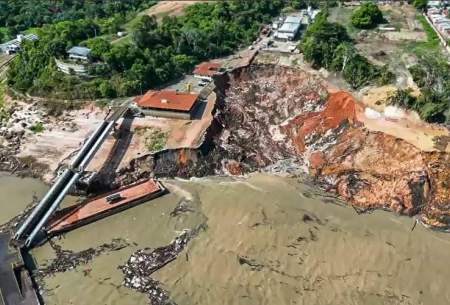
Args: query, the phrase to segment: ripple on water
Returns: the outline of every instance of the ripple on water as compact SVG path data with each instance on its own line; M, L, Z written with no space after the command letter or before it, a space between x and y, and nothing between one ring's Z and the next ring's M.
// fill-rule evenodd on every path
M450 252L450 236L430 231L418 225L412 232L413 219L382 211L358 216L353 209L340 205L330 204L330 197L320 197L320 192L293 179L260 175L253 175L239 183L231 183L229 178L217 178L192 181L166 181L173 193L72 232L56 242L64 248L77 251L109 242L114 238L123 238L131 245L116 252L102 254L77 269L45 278L47 291L44 296L48 304L148 304L146 296L121 286L124 275L116 267L124 264L134 251L147 247L155 248L168 244L181 230L194 228L201 223L206 223L206 229L190 242L178 258L154 274L155 279L161 282L170 295L171 300L178 304L331 304L335 305L360 304L368 305L391 304L409 305L428 304L450 304L448 256ZM39 264L53 255L50 247L46 245L33 251ZM183 199L189 202L189 209L181 213L172 213Z

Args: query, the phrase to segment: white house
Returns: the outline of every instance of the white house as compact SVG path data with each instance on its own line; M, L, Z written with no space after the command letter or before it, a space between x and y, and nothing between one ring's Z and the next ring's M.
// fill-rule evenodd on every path
M17 35L16 39L0 44L0 51L7 54L11 54L16 53L19 49L20 51L21 44L25 41L33 41L38 40L38 36L35 34L28 34L26 35L21 34Z

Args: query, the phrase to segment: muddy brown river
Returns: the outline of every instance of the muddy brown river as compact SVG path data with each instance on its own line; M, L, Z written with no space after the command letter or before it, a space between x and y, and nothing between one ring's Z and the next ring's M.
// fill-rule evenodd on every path
M104 253L70 271L45 277L43 295L46 304L149 304L145 295L121 286L124 274L117 267L126 263L133 252L146 247L155 248L167 244L184 229L193 229L203 224L207 227L193 239L175 261L156 272L154 276L170 294L171 301L179 305L240 304L289 304L378 305L382 304L439 305L450 304L450 235L428 230L418 224L412 232L414 219L380 211L358 216L353 209L343 205L336 200L297 179L258 174L242 179L220 178L163 181L170 194L68 233L55 243L64 249L78 251L110 242L115 238L121 238L131 245L120 250ZM38 181L31 179L21 179L0 173L0 221L4 222L16 214L31 201L33 194L42 195L47 187ZM48 243L31 251L38 264L42 266L55 257L55 252ZM183 200L187 210L176 215L170 213Z

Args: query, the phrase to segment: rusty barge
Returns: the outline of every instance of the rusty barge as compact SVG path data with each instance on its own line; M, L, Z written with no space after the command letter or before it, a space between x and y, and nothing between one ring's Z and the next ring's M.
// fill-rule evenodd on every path
M95 197L57 211L49 221L45 230L49 238L50 237L66 232L93 222L103 218L130 208L142 203L161 196L167 192L164 186L159 182L152 179L147 179L118 189Z

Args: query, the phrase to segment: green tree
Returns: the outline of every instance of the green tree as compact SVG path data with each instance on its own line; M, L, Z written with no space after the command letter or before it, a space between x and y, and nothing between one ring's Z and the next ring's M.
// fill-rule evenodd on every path
M384 84L392 80L393 74L385 67L381 67L373 65L364 57L360 55L354 46L344 27L338 24L327 22L327 13L325 10L308 28L300 44L300 48L303 52L305 60L311 63L314 68L323 68L341 73L346 81L354 88L358 88L369 84L375 81Z
M113 98L117 96L116 92L112 86L108 81L102 81L102 82L99 87L100 92L102 96L102 97L109 98Z
M364 29L370 29L375 27L379 24L384 22L383 14L376 4L372 2L363 2L361 6L354 11L351 18L352 25L357 28Z
M98 60L103 59L103 55L106 54L110 51L111 47L111 43L102 38L91 38L86 41L86 45L91 49L91 55L94 60Z
M425 0L414 0L413 3L413 4L417 9L424 10L427 8L427 2L429 1Z
M305 59L309 62L316 68L324 67L327 68L331 65L334 58L335 51L341 43L350 42L351 40L344 27L336 23L331 23L327 21L327 14L325 13L319 15L313 24L309 26L300 44L300 49L303 51Z

